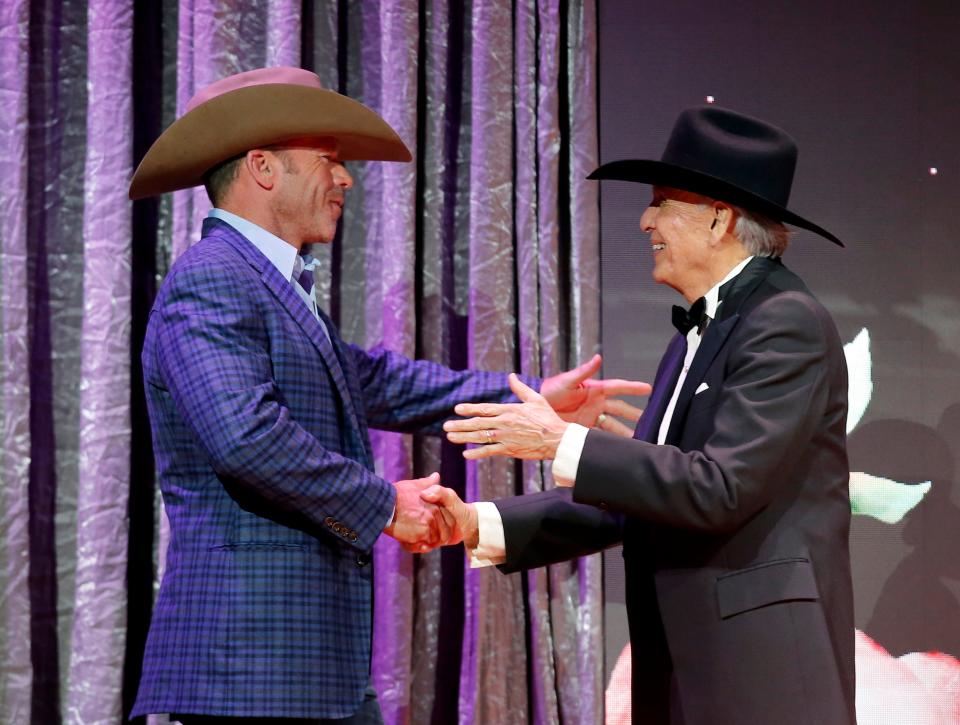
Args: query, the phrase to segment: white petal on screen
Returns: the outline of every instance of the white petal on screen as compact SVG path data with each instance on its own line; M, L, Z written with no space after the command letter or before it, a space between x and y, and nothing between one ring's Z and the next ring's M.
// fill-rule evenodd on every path
M847 433L851 432L860 421L870 403L873 391L872 370L872 359L870 349L870 338L867 328L863 328L857 335L854 340L843 347L847 363L849 380L848 401L848 413L846 429Z
M919 503L930 489L931 481L914 484L907 484L862 472L851 472L849 483L851 509L854 514L870 516L885 523L892 524L899 522L905 515Z

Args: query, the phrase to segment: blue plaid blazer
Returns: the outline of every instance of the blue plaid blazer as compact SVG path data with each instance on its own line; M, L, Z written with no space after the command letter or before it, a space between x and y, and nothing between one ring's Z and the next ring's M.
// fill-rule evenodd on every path
M290 284L250 242L223 221L207 219L201 240L174 264L159 293L149 321L142 359L159 479L171 530L167 562L148 636L141 682L133 715L168 712L246 716L337 718L351 715L360 704L369 678L372 582L371 549L394 508L393 486L374 473L367 427L438 433L457 401L509 398L504 374L456 372L426 361L413 361L379 348L368 352L340 341L332 323L325 318L329 339Z

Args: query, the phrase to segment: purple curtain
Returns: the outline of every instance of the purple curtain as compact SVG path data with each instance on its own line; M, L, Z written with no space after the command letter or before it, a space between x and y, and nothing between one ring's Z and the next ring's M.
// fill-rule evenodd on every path
M0 188L0 291L2 298L3 395L1 408L3 444L0 448L0 470L2 474L0 518L0 635L3 639L4 664L0 674L0 719L10 722L29 721L31 710L31 686L33 675L31 656L32 623L29 578L30 529L29 493L31 450L30 412L31 392L30 357L30 282L27 257L28 137L28 110L29 6L27 0L0 5L0 90L0 132L9 162L2 165Z
M346 339L452 365L549 375L590 357L598 343L598 188L583 178L596 164L595 3L522 0L510 3L200 0L59 2L10 0L0 7L1 132L8 158L0 191L3 376L0 508L0 721L118 723L131 702L155 578L162 571L167 532L153 482L136 359L151 293L173 260L195 240L208 203L201 189L131 205L125 191L137 156L201 86L228 74L266 65L299 65L316 70L325 85L361 100L387 118L415 154L414 164L357 164L338 240L324 255L320 294ZM460 547L413 558L385 537L377 544L373 676L388 723L595 723L602 720L601 562L595 557L522 575L467 569ZM550 488L549 467L499 460L466 467L458 450L436 439L375 433L376 466L390 480L440 471L444 480L472 500Z
M86 722L108 721L120 713L122 680L115 675L122 671L125 645L126 605L127 506L130 483L130 444L131 208L124 186L132 168L132 95L117 90L131 87L133 0L92 0L87 6L87 115L83 197L83 244L81 249L83 290L80 336L81 373L76 512L76 562L71 637L69 643L65 684L65 719Z

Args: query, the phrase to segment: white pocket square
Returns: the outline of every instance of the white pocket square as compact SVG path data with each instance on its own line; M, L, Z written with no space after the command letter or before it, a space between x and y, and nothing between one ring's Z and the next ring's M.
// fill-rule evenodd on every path
M702 382L698 387L695 392L695 395L699 394L709 389L708 383Z

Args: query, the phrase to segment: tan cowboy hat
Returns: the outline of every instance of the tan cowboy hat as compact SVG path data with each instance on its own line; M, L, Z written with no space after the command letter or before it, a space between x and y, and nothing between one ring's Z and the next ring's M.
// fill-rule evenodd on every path
M202 184L205 173L218 164L251 149L305 137L332 137L338 139L340 160L410 161L413 156L397 134L381 117L359 102L323 88L317 75L299 68L279 67L259 69L230 76L203 88L188 102L185 114L164 131L144 156L131 181L129 196L133 200Z

